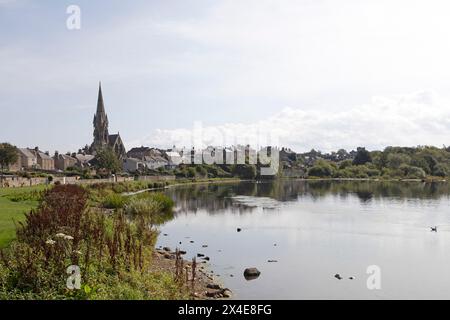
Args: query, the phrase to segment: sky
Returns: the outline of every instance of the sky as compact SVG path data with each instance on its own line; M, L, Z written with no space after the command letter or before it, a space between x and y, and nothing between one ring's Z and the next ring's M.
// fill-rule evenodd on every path
M96 107L98 84L101 80L110 133L120 132L127 148L144 145L157 147L192 146L201 135L202 144L271 143L301 152L313 148L326 152L340 148L353 149L362 145L372 150L391 145L450 145L450 2L434 0L341 0L216 0L125 1L115 0L0 0L0 141L7 141L21 147L38 147L45 151L73 152L92 141L92 122ZM68 5L77 5L81 10L81 29L69 30L66 25Z

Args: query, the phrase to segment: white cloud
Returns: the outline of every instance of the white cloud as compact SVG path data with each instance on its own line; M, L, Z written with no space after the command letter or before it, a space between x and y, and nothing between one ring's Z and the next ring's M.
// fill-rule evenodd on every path
M334 113L317 111L304 111L300 109L286 108L266 119L250 123L231 123L215 126L207 126L203 128L205 145L224 145L224 136L228 137L225 144L238 143L249 143L256 144L258 131L263 135L269 134L279 138L279 146L286 146L298 151L305 151L313 148L325 151L337 150L339 148L353 149L359 146L365 146L371 149L380 149L390 145L410 146L423 145L432 145L441 146L450 143L450 104L440 98L433 91L422 91L412 94L391 96L387 97L374 97L370 103ZM168 147L173 145L189 147L193 145L195 129L186 127L171 130L163 129L158 129L151 135L141 140L129 142L129 145L146 145Z

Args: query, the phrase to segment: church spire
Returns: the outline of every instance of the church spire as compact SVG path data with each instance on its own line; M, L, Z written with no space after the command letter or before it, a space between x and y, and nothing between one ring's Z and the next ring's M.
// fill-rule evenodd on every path
M97 103L97 116L101 114L106 114L104 106L103 98L102 93L101 82L99 82L98 102Z
M108 120L105 109L103 99L101 85L101 81L99 84L97 107L96 115L95 113L93 122L94 128L94 137L93 148L102 147L108 144L109 137L108 128Z

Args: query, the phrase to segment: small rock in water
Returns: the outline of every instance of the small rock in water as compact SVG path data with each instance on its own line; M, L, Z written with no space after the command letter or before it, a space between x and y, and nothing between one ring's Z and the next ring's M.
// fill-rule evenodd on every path
M244 276L246 280L252 280L258 278L260 275L260 271L256 268L246 268L244 271Z
M268 260L269 263L273 263L278 262L277 260Z
M180 240L179 244L181 245L182 243Z
M273 246L277 246L276 242L274 245L273 243Z
M354 280L356 278L353 276L351 276L347 279Z
M202 258L205 260L208 261L211 259L207 256Z
M237 232L241 232L242 229L241 228L237 228Z
M203 249L204 248L208 247L208 245L202 245Z
M166 253L165 255L164 253L164 258L173 260L174 258L175 260L176 256L172 254Z
M333 276L339 280L343 279L340 274L336 274Z
M190 240L190 243L194 243L194 241L192 240Z
M179 254L181 255L185 255L187 252L183 250L179 250Z
M234 277L234 275L232 274L230 274L230 277Z
M197 257L204 257L204 254L198 253L197 252Z
M172 251L170 247L163 247L163 250L168 252Z

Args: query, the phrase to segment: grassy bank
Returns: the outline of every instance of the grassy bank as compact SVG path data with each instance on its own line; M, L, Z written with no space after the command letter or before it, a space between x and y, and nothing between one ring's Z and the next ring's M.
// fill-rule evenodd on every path
M123 191L122 187L132 190L137 185L117 186L114 191L109 185L101 185L85 187L67 185L54 187L43 193L17 189L9 193L3 191L4 198L24 205L37 205L28 201L39 201L37 208L26 214L16 226L16 240L0 253L0 299L186 299L190 297L190 293L184 282L185 276L176 277L173 273L164 270L156 271L152 269L154 254L154 245L157 235L156 225L171 217L173 201L160 193L145 194L126 198L126 201L116 203L116 208L109 208L105 200L99 201L103 193L122 197L118 192ZM66 285L68 276L66 267L72 265L78 265L82 279L80 290L69 290ZM31 197L42 198L37 200Z
M9 188L0 188L0 248L6 247L11 241L15 239L16 227L17 222L23 221L25 213L37 207L41 193L49 187L42 185L38 185L31 187ZM87 189L91 191L90 197L92 201L92 205L109 202L109 208L117 208L123 205L123 201L118 194L127 193L131 193L143 190L152 189L156 190L171 186L182 184L225 182L235 182L240 180L235 178L211 178L207 179L191 178L184 178L166 182L162 181L135 181L115 183L106 183L83 186Z
M7 246L11 241L15 239L15 224L24 219L24 214L32 209L37 207L41 192L45 190L47 186L39 185L39 186L16 188L0 188L0 248Z

